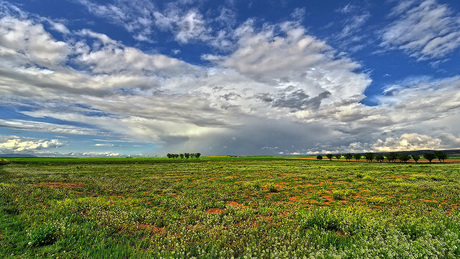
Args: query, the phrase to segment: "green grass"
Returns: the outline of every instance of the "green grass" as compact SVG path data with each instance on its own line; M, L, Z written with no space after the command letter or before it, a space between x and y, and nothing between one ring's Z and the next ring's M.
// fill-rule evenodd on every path
M231 257L284 258L302 257L323 258L354 258L361 257L400 258L405 257L424 258L460 258L460 214L458 208L460 188L459 164L415 164L324 161L273 157L204 157L199 159L134 158L8 158L10 163L0 166L0 257L40 258L45 257L80 257L188 258L192 257L207 258Z

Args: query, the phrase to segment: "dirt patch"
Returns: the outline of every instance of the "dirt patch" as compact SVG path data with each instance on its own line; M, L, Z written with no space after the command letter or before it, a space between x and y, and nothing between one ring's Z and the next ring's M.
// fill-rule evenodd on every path
M223 209L215 208L211 208L207 210L206 209L205 213L210 214L221 214L225 212L225 210Z
M166 231L165 228L160 228L156 226L153 225L143 224L138 223L137 226L140 228L150 230L154 232L163 233L167 232Z
M240 208L245 208L246 206L237 202L233 201L229 201L226 205L228 206Z
M73 183L55 182L45 182L41 183L38 183L34 184L34 186L39 187L58 188L63 188L67 189L76 188L82 188L87 184L81 183Z

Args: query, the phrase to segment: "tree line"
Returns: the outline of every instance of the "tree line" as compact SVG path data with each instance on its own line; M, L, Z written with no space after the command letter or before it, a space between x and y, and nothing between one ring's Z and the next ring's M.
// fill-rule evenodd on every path
M167 156L167 157L171 159L172 158L179 158L183 159L186 158L184 159L194 158L198 159L201 155L201 153L186 153L176 154L172 154L168 153Z
M342 154L332 155L334 154L327 154L326 157L330 160L335 157L337 159L341 159L343 155L346 161L351 161L353 158L357 161L364 157L368 163L374 160L381 162L385 161L385 158L389 162L395 162L398 160L405 163L411 159L418 163L422 156L418 155L420 154L399 154L395 152L391 152L385 155L379 154L367 153L363 155L358 153L356 154L349 153L342 155ZM449 157L446 153L442 151L436 151L432 153L424 153L423 156L430 163L432 163L432 160L437 159L441 162L443 162ZM317 157L318 161L323 159L323 155L318 155Z

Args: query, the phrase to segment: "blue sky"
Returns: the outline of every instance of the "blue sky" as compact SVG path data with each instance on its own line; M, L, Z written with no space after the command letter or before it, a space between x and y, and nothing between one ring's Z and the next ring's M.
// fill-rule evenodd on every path
M60 1L42 0L0 0L0 154L31 154L41 156L163 156L167 153L200 152L204 155L294 155L324 153L377 152L425 149L460 149L460 2L456 0L312 1L273 0L269 1L218 1L196 0L163 1L143 0L64 0Z

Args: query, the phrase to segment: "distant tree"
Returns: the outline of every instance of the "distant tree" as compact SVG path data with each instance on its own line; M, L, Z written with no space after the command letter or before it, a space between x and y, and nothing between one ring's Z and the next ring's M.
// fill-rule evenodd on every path
M331 154L327 154L326 157L331 161L334 156Z
M438 151L434 152L434 153L436 157L439 161L440 162L444 162L447 157L448 157L446 153L442 151Z
M179 154L174 154L174 158L179 158Z
M420 159L420 155L416 154L413 154L411 155L412 159L416 162L414 163L418 163L418 162Z
M338 154L334 156L337 158L335 159L340 160L342 156L341 154Z
M372 162L372 161L374 158L374 154L372 153L366 153L365 155L366 161L371 162Z
M194 158L196 154L194 153L190 153L189 156L190 154L190 158Z
M168 152L167 156L169 159L173 157L173 155L169 153Z
M198 159L201 155L201 153L196 153L195 155L195 159L196 157Z
M390 162L396 162L396 161L398 158L398 154L394 152L390 152L387 156L387 160Z
M350 161L353 157L354 156L350 153L345 154L344 156L346 160L346 161Z
M422 155L424 156L423 157L429 161L429 163L432 163L432 160L436 158L436 155L433 153L426 153Z
M398 159L402 162L406 163L410 158L411 157L407 154L400 154L398 157Z
M184 154L180 153L182 154L179 155L182 160L184 158Z
M323 159L322 155L318 155L316 158L319 160L322 160Z
M375 161L382 162L383 162L385 158L384 155L380 154L379 154L377 155L376 155L375 159L377 160Z
M184 153L185 158L188 159L189 159L190 155L189 153Z
M362 157L361 154L354 154L353 157L356 161L359 161L361 158Z

